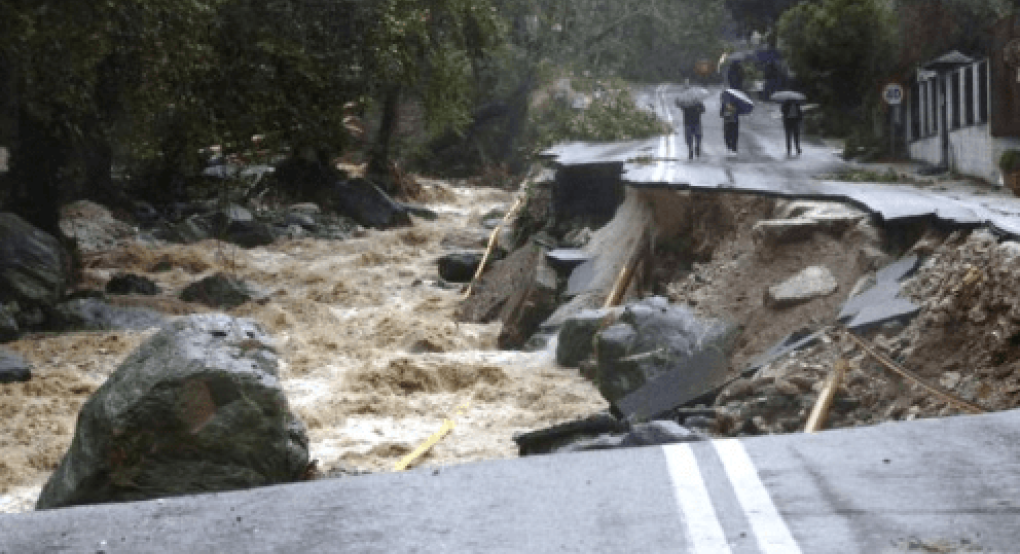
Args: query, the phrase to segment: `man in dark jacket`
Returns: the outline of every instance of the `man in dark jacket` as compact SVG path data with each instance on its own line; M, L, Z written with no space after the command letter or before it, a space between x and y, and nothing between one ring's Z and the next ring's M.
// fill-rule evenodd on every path
M781 109L786 141L787 155L792 155L792 146L796 146L796 151L799 156L802 153L800 143L800 128L803 117L802 110L799 102L795 100L786 100L781 105Z
M677 99L676 104L683 111L683 119L685 140L689 150L689 159L693 159L695 156L700 157L700 148L702 133L701 114L705 112L705 105L700 101L688 104L683 104Z
M729 152L736 155L738 148L739 124L739 111L735 102L730 98L724 95L722 101L720 111L720 116L723 120L724 141Z

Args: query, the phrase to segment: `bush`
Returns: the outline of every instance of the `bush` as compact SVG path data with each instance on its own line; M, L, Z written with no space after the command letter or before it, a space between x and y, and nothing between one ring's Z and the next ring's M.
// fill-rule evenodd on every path
M1002 153L999 159L999 167L1003 174L1008 174L1020 171L1020 150L1010 149L1012 150L1007 150Z
M652 137L671 132L667 124L657 118L654 113L637 107L626 84L621 81L597 82L591 83L584 82L571 85L574 90L591 88L590 104L582 109L578 109L561 100L551 101L531 113L529 119L529 144L540 149L565 141L619 141Z

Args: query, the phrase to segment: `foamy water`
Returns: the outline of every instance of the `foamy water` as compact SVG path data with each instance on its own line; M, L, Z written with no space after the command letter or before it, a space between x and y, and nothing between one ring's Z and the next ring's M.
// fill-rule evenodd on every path
M503 190L450 187L439 196L451 201L428 206L442 215L438 221L415 220L414 228L367 232L364 237L341 242L304 239L278 241L269 247L244 250L209 241L194 245L172 245L107 253L93 261L91 278L99 283L117 269L146 275L172 294L196 279L221 269L227 259L236 275L272 293L269 303L244 305L229 313L260 320L275 337L281 357L281 378L292 407L309 428L311 456L325 472L338 466L388 472L396 461L440 428L445 417L466 404L453 432L434 448L421 463L445 465L517 456L512 434L580 417L606 407L595 387L570 370L557 367L548 352L530 353L496 351L499 324L457 324L452 315L463 293L436 287L438 257L444 253L439 243L450 231L479 226L481 216L495 207L507 208L513 197ZM74 379L37 391L29 384L0 385L0 402L17 394L20 401L0 404L8 421L28 427L33 420L33 404L51 405L52 429L46 434L21 433L18 444L0 439L0 512L29 510L43 483L70 442L78 406L145 336L141 335L92 333L70 346L68 337L51 337L10 344L36 364L36 375L66 371L67 362L54 353L73 345L73 363L87 365L93 378L84 386L77 371ZM174 271L148 274L153 259L170 258ZM110 345L103 345L109 336L119 337Z

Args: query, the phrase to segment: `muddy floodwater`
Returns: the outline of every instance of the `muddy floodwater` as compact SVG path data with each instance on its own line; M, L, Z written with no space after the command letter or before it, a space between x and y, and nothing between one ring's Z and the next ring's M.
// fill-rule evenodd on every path
M88 257L87 279L98 287L120 270L148 276L166 291L163 297L137 301L175 314L202 310L173 299L186 284L225 269L269 293L268 301L243 305L228 313L260 320L275 338L282 362L281 376L292 407L308 426L312 455L321 471L348 469L391 471L394 463L440 428L444 419L459 407L466 407L456 419L456 428L422 460L425 465L445 465L517 456L512 434L574 419L607 407L595 388L572 370L557 367L550 352L529 353L498 351L495 346L500 324L455 323L453 315L462 291L438 286L437 259L444 252L443 237L462 229L478 229L480 217L492 208L507 208L513 198L509 192L427 182L432 208L441 215L438 221L415 220L413 228L370 232L345 242L310 239L281 240L268 247L245 250L212 241L189 245L157 245L130 243ZM41 486L69 446L79 406L152 331L34 335L4 346L27 357L35 366L31 382L0 385L0 413L5 429L0 438L0 512L30 511ZM171 271L152 272L158 261L171 264Z

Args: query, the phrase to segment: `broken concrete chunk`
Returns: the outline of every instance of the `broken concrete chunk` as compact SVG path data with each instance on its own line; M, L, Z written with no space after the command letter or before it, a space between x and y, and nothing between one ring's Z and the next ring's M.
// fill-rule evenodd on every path
M769 288L766 293L765 301L766 305L776 308L788 307L832 294L837 290L838 284L835 278L829 270L822 266L811 266L780 284Z

